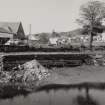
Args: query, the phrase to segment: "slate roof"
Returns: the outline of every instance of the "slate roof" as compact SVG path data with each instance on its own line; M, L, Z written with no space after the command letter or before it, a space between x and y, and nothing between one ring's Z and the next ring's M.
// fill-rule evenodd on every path
M0 32L3 33L15 33L16 34L18 30L21 23L22 22L15 22L17 23L13 22L0 22Z
M0 28L0 33L11 33L9 31L1 27Z

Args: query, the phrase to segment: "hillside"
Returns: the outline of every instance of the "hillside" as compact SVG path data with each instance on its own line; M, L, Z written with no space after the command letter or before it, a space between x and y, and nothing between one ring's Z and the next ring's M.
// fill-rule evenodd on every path
M34 37L38 36L39 38L43 36L48 38L53 37L57 37L68 36L69 37L78 35L82 35L84 31L83 30L82 28L79 28L71 31L65 32L57 32L47 33L43 33L33 34Z

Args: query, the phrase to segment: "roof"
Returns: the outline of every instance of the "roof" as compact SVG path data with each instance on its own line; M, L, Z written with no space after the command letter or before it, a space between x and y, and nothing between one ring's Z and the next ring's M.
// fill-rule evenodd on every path
M17 33L18 30L21 23L22 22L0 22L0 32L5 33Z
M9 31L1 27L0 28L0 32L3 33L11 33Z
M40 39L38 35L32 34L27 36L29 40L39 40Z
M14 36L12 34L6 33L0 33L0 38L12 38Z

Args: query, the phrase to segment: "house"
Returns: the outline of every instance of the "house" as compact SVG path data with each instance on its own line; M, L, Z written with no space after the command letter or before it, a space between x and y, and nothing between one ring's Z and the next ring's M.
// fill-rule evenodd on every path
M49 41L51 45L57 45L58 37L53 38L55 37L51 38L49 38Z
M71 43L71 38L69 37L63 36L57 40L57 44L60 45L67 45Z
M86 43L90 41L90 36L89 35L85 35L83 39L83 42Z
M27 35L28 46L29 45L31 47L36 47L39 43L40 38L38 34L29 34L31 35Z
M25 39L25 35L22 25L22 23L20 22L13 23L9 22L0 22L0 44L5 44L8 40L15 39L16 40L17 39L21 40Z
M104 31L101 35L102 37L102 41L105 42L105 33Z
M102 35L100 34L97 35L93 37L93 42L102 42Z
M34 34L30 34L32 35L27 35L28 39L29 40L38 41L40 39L39 36L40 35Z
M56 33L57 32L52 32L51 37L49 39L49 43L52 45L57 45L57 42L60 38L60 34Z

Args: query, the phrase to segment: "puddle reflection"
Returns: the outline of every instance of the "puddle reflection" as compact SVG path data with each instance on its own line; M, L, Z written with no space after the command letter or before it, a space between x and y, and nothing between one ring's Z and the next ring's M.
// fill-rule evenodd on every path
M76 97L76 99L77 105L99 105L97 101L96 103L96 100L93 100L90 96L86 97L84 97L80 95Z

